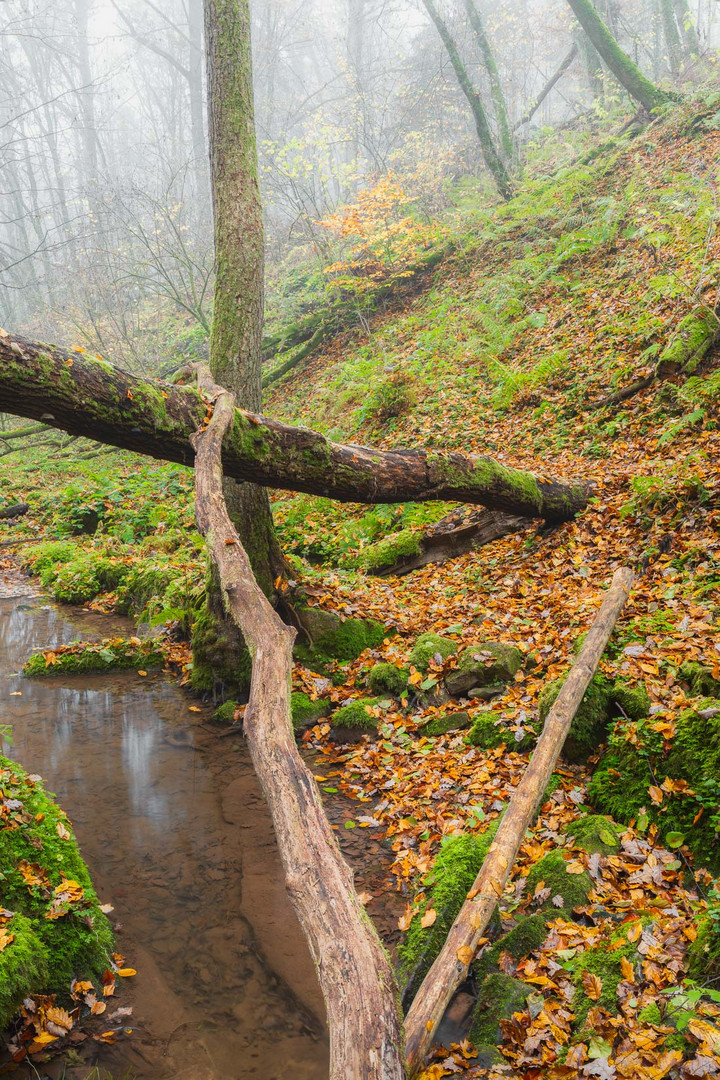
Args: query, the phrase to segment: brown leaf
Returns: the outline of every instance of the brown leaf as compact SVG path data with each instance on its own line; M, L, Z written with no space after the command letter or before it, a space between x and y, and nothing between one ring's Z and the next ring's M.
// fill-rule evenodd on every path
M593 1001L598 1001L602 993L602 982L598 976L589 971L584 971L582 975L582 981L583 987L588 997Z

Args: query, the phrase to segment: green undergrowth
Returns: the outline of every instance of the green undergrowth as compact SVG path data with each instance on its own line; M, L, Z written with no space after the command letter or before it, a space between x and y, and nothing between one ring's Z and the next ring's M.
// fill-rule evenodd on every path
M18 764L0 755L0 785L6 800L0 814L3 826L0 830L0 907L11 914L4 930L14 936L0 952L0 1029L5 1029L25 996L34 993L55 993L63 1006L69 1003L72 978L88 978L100 986L103 973L110 965L114 938L106 916L102 913L87 868L81 856L68 819L46 791L39 779L31 779Z

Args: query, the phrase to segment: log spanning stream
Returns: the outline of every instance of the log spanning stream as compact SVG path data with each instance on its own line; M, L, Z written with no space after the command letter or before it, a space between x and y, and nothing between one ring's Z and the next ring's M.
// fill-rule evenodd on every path
M322 1000L305 942L288 901L270 819L241 738L220 736L207 722L209 710L189 711L191 700L162 673L141 677L134 672L27 680L16 674L32 649L129 631L126 621L50 605L46 599L3 587L0 579L0 722L12 724L14 745L8 752L32 773L40 773L70 817L102 902L113 903L118 947L139 974L122 982L115 1004L133 1009L126 1021L134 1033L110 1046L87 1039L76 1048L83 1065L59 1059L33 1068L24 1066L12 1075L85 1078L95 1063L112 1078L195 1080L323 1080L329 1072Z

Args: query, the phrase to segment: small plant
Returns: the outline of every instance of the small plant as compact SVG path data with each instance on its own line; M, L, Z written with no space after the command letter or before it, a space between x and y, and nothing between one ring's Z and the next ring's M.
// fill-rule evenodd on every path
M382 422L405 415L413 409L417 402L417 396L413 378L406 372L395 372L375 384L366 401L359 411L363 421L370 419Z

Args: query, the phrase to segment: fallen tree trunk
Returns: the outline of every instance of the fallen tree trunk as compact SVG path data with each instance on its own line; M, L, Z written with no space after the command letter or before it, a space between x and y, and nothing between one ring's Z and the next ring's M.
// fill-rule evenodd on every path
M0 509L0 519L14 519L23 516L28 512L30 508L29 504L23 503L17 503L10 506Z
M585 507L589 493L588 485L550 480L510 468L487 456L420 450L385 451L361 446L337 444L310 429L289 426L264 416L236 409L223 443L224 475L269 487L306 492L345 501L372 504L411 501L443 500L480 504L521 516L568 520ZM35 419L74 434L165 460L192 465L195 457L190 438L202 421L207 407L196 387L165 384L136 377L104 361L0 332L0 410Z
M222 447L224 435L234 422L234 396L213 384L208 368L198 367L200 387L215 407L208 425L192 437L196 450L196 518L218 573L228 611L242 632L253 659L250 699L244 716L244 730L258 778L269 806L285 872L287 889L315 960L327 1010L330 1039L330 1079L338 1080L402 1080L405 1074L396 986L389 960L354 888L352 873L344 860L326 818L315 781L298 754L291 725L290 698L294 630L282 622L255 581L250 564L229 517L223 495Z
M629 594L633 576L631 569L623 568L616 571L600 610L547 718L530 763L510 801L495 838L476 880L438 956L415 997L406 1019L406 1052L409 1078L420 1072L438 1026L455 991L466 978L480 941L501 896L527 829L531 824L540 798L547 785L575 715Z

